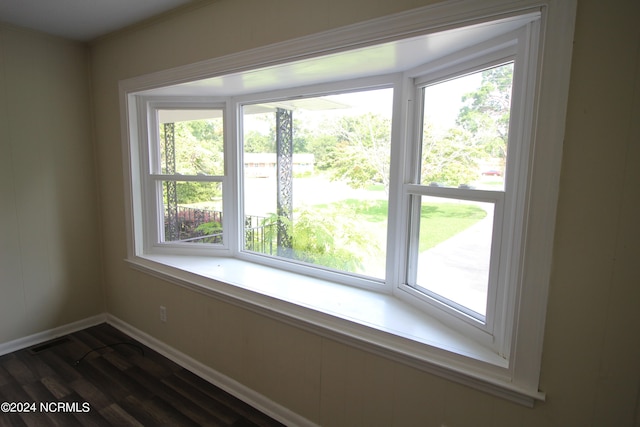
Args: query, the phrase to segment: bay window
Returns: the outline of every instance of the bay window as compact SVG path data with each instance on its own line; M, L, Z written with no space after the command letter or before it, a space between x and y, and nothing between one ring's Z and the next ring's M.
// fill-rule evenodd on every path
M550 38L575 12L571 2L529 0L516 9L508 1L496 0L492 14L479 1L463 5L448 2L331 33L201 63L195 70L189 67L121 82L129 204L129 261L134 267L313 331L526 404L544 397L537 389L552 227L543 224L555 214L555 194L562 125L545 127L540 117L564 113L566 68L551 74L542 67L545 54L555 59L554 68L566 63L571 41L566 37ZM468 9L467 17L442 26L459 8Z

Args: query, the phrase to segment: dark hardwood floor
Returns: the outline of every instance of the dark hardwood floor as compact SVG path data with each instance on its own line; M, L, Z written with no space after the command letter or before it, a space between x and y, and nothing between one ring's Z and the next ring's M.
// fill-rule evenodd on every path
M243 427L256 426L283 426L281 424L132 339L106 323L67 336L57 340L0 357L0 404L4 404L0 413L0 426L223 426Z

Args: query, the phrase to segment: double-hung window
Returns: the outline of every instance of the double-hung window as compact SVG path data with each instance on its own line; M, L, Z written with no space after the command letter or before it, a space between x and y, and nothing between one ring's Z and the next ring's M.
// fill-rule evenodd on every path
M144 160L141 165L145 171L145 242L147 252L164 246L170 250L185 250L205 246L225 248L227 239L223 224L223 196L229 186L225 157L225 105L221 103L149 99L143 106L147 119L144 137L150 142L142 149Z
M555 119L565 111L569 40L561 30L575 14L574 2L528 0L514 10L507 1L495 0L493 16L482 2L449 2L328 34L210 61L191 67L122 82L130 205L128 260L137 267L263 311L300 325L387 354L391 357L519 401L542 397L537 388L552 235L562 127ZM467 16L442 25L458 8L467 8Z
M524 74L534 72L526 66L531 63L522 47L530 37L529 29L506 37L512 42L506 47L501 47L500 38L482 46L488 50L480 55L481 47L446 58L441 69L430 73L430 67L421 67L404 74L409 78L411 98L410 125L402 191L407 210L408 223L402 225L408 229L407 250L402 280L399 288L412 298L423 302L434 316L456 318L461 328L508 358L510 338L504 334L517 283L518 265L524 230L526 182L529 163L529 128L522 112L532 112L533 96L522 83ZM435 245L428 244L451 227L460 228ZM451 225L443 222L428 222L429 217L451 218Z

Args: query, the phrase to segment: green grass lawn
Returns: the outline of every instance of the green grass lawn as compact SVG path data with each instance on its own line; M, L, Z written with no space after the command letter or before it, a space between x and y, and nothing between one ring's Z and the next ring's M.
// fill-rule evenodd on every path
M298 218L311 218L310 228L308 222L303 221L297 226L308 229L304 232L315 234L310 241L315 242L319 237L331 243L322 250L304 252L308 262L335 268L343 261L350 258L345 256L344 251L361 259L353 266L342 266L337 268L384 279L386 258L388 202L384 197L384 186L370 186L360 194L344 194L342 188L330 189L335 191L327 202L319 204L313 203L313 197L299 196L304 201L294 211L294 229ZM474 204L470 203L438 202L432 203L423 203L421 208L419 252L425 251L461 232L487 216L486 211ZM322 186L317 186L307 191L329 191ZM312 231L314 226L318 230Z
M419 247L421 252L433 247L466 229L480 220L486 217L486 212L478 206L468 204L446 203L424 203L421 210L420 229L421 229ZM330 207L334 209L351 211L358 217L362 219L362 227L366 232L375 234L386 233L386 228L380 225L386 223L388 206L387 200L368 200L349 199L327 205L316 205L315 208L320 209Z
M468 204L440 203L422 204L420 226L421 231L420 235L419 250L421 252L431 248L466 229L480 220L486 217L486 211L477 206Z

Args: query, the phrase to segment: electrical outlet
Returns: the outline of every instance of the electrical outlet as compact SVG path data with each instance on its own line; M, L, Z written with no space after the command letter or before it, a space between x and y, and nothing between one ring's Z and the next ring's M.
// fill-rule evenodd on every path
M161 322L166 322L167 320L167 310L165 306L160 306L160 318Z

